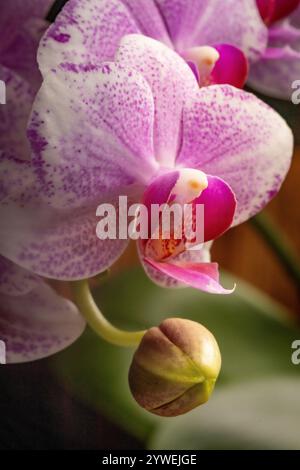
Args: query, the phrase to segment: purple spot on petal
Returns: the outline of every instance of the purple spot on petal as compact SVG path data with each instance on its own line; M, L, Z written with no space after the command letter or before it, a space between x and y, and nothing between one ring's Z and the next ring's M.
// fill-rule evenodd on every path
M67 43L70 39L71 38L70 34L62 33L57 33L53 31L50 37L56 41L62 43Z

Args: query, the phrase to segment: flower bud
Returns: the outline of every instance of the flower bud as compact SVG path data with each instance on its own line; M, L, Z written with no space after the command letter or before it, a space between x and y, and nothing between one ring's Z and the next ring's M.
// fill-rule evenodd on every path
M129 373L129 383L132 394L140 406L153 413L162 416L170 417L183 414L204 403L208 400L212 392L221 367L221 357L218 345L213 335L203 326L198 323L189 320L177 318L171 318L164 321L157 327L153 327L146 332L133 358Z

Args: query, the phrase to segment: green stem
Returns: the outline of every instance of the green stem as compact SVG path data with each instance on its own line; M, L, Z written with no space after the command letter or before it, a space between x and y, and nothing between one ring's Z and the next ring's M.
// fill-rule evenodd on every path
M138 346L145 333L145 331L128 332L114 327L104 316L97 306L90 291L88 280L72 281L71 284L72 290L74 295L74 299L79 309L92 329L101 337L105 340L115 345L128 347L131 346Z
M266 214L260 214L251 219L251 222L255 229L259 232L276 255L283 265L288 273L293 279L298 287L300 286L300 265L297 256L287 240L286 240L284 235L274 223L270 219Z

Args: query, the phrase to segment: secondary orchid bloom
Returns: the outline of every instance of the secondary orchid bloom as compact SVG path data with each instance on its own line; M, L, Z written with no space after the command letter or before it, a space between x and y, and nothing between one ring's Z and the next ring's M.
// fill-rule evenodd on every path
M283 99L291 99L292 89L293 82L300 79L300 0L257 0L257 4L263 20L268 28L268 45L260 60L252 65L251 70L249 84L254 88L263 93L272 96Z
M292 134L285 122L276 112L252 95L227 85L217 85L199 88L192 71L185 61L170 48L150 38L135 34L123 37L114 62L92 64L88 58L80 65L68 61L45 73L43 84L34 104L28 134L33 149L31 181L26 184L27 190L19 189L20 182L12 181L9 203L1 211L7 222L6 230L0 230L1 252L13 261L38 274L58 279L72 280L88 278L106 269L114 263L126 248L129 240L99 240L96 235L97 218L96 211L100 203L116 203L119 196L128 194L132 200L149 204L166 201L170 198L203 203L205 212L205 248L200 251L188 251L183 242L178 249L149 241L139 245L140 257L146 271L155 282L164 285L190 285L208 292L219 293L228 292L218 283L218 265L209 261L209 243L230 227L241 223L262 209L278 191L289 168L293 147ZM9 181L10 172L8 167L6 176ZM18 222L19 229L11 228Z
M35 94L42 82L42 77L39 71L36 55L40 39L49 24L44 19L54 0L15 0L11 2L5 2L1 5L0 28L1 39L0 50L0 80L5 83L7 91L7 105L0 107L0 144L1 160L12 156L17 159L30 159L29 147L26 136L26 126Z
M43 70L55 67L61 62L71 61L75 63L104 60L113 60L117 48L122 37L127 34L140 33L160 41L177 52L189 63L201 86L212 84L229 84L242 88L248 76L248 61L258 57L266 44L267 34L255 5L255 0L225 0L188 0L69 0L44 37L39 52L39 62Z
M41 20L52 2L39 0L23 1L7 2L1 6L0 26L2 39L0 49L0 78L6 83L6 105L0 105L0 174L1 178L0 191L1 230L5 231L7 219L4 212L9 203L11 191L15 188L22 192L26 184L31 180L30 149L26 136L26 127L34 97L34 94L42 79L38 71L36 56L38 41L47 24ZM7 259L0 256L0 340L5 342L7 363L27 362L48 356L65 348L78 338L84 330L85 323L74 304L60 296L38 276L12 263ZM16 230L20 229L17 223Z
M73 303L61 297L39 277L17 266L4 258L0 256L0 339L6 343L6 363L17 363L35 360L49 356L65 348L75 341L82 333L85 327L85 322Z

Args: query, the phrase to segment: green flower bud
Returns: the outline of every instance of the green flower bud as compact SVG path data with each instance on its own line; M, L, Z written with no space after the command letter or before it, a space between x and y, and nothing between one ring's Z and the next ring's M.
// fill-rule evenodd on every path
M176 416L185 413L206 402L211 395L221 367L221 357L218 345L213 335L203 326L193 321L177 318L171 318L162 322L159 326L149 329L145 334L133 358L129 373L129 383L132 394L140 406L155 414L168 417Z

